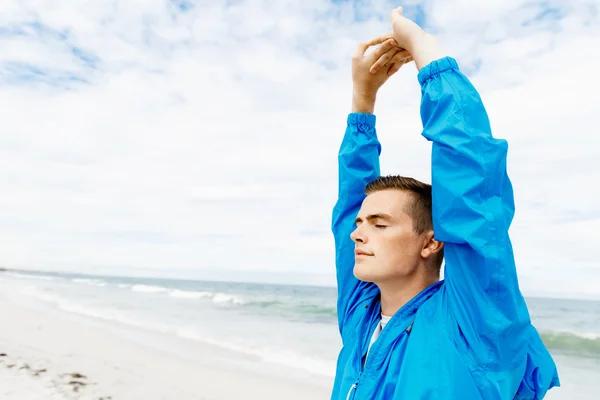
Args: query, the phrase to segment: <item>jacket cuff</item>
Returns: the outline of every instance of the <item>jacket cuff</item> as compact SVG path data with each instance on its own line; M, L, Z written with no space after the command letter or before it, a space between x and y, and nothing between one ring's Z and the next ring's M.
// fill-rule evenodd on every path
M459 67L457 62L454 58L450 57L443 57L445 58L438 59L428 64L421 69L418 74L418 80L420 85L422 85L428 80L434 76L438 75L447 70L453 69L458 71Z
M374 127L376 122L376 117L374 114L360 113L349 113L347 120L347 125L366 125Z

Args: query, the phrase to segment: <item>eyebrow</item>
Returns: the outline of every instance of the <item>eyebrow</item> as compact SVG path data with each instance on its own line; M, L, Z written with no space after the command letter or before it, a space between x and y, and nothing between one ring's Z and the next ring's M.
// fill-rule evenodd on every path
M379 219L391 222L393 219L390 215L383 213L379 213L377 214L372 214L367 216L366 219L368 221L376 220ZM357 224L360 222L362 222L362 218L358 217L355 220L355 224Z

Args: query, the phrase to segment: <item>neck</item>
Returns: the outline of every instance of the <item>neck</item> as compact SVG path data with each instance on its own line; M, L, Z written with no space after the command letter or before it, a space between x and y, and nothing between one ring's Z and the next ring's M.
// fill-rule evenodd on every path
M413 279L397 282L391 282L383 284L378 284L381 294L381 306L382 314L388 316L392 316L401 308L412 299L425 289L439 280L439 278L431 277L423 279Z

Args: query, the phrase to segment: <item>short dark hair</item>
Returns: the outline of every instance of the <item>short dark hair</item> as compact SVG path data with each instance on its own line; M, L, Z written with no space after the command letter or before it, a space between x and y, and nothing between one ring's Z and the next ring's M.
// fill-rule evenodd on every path
M405 211L411 218L413 222L413 229L417 234L421 234L428 230L433 230L432 211L432 186L413 178L396 175L389 175L387 176L381 176L370 182L366 186L364 192L368 195L378 191L394 189L409 192L413 200L406 206ZM443 260L443 248L438 254L434 266L439 274Z

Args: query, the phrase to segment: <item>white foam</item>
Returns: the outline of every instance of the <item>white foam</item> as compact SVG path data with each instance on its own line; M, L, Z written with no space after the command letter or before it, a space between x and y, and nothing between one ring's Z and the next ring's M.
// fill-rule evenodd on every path
M23 289L21 293L34 297L38 299L46 302L57 303L60 301L60 297L56 295L47 293L42 291L38 290L36 286L28 286Z
M205 337L192 330L186 329L181 329L176 332L179 337L200 341L215 346L236 352L258 357L263 362L280 365L305 370L312 373L328 377L335 377L335 360L327 360L314 358L303 355L287 350L276 350L248 345L241 345Z
M110 312L91 309L80 305L71 303L63 300L58 302L58 306L61 310L77 314L91 317L104 320L122 322L126 320L118 311L114 310L110 311ZM125 322L133 325L133 323Z
M212 299L213 303L230 303L237 304L241 305L246 303L242 300L242 299L236 296L222 293L216 293L213 297Z
M199 298L212 298L214 295L214 293L208 292L182 291L184 290L173 290L169 292L170 296L178 298L196 299Z
M151 293L158 293L167 291L167 288L158 286L146 285L140 284L136 284L131 287L131 291L132 290L136 292Z
M146 323L138 320L132 319L127 317L117 310L102 310L86 307L72 302L59 296L39 291L34 287L29 287L24 293L32 296L38 299L55 304L57 308L63 311L84 316L111 322L115 322L137 327L162 332L167 332L172 329L159 325Z
M212 292L196 291L172 290L169 292L169 296L178 298L195 299L211 299L212 302L216 304L229 303L233 304L240 305L246 304L242 298L238 296L219 292L215 293Z
M120 323L144 329L170 334L174 334L179 337L198 341L224 349L248 355L253 356L266 363L300 369L327 377L333 377L335 372L335 360L329 360L310 357L290 350L262 348L248 343L236 343L235 339L229 340L219 340L204 336L195 331L188 329L182 329L175 326L159 325L145 322L128 317L118 310L105 310L93 308L74 303L57 295L48 293L38 290L34 285L28 288L26 293L44 301L54 303L60 310L71 313L106 321ZM242 300L235 296L221 293L179 291L173 290L168 294L175 297L190 298L210 298L213 302L220 303L228 302L236 304L243 304ZM137 291L164 292L166 288L141 285L134 285L133 290L137 287Z
M584 332L577 332L575 334L581 337L592 340L599 340L600 338L600 333Z
M138 324L133 321L128 320L116 310L110 311L101 311L88 308L71 302L66 299L55 294L47 293L39 290L34 286L24 288L23 293L31 296L43 301L55 304L61 310L100 319L120 322L138 326Z
M41 275L33 275L23 274L15 272L9 272L5 274L7 276L21 279L38 280L53 281L58 279L59 278Z
M564 330L558 330L542 331L541 334L552 335L569 335L583 339L590 340L600 340L600 333L592 332L582 332L571 330L566 329Z
M87 284L93 286L103 287L106 286L106 282L100 279L91 279L75 278L71 281L75 283Z

